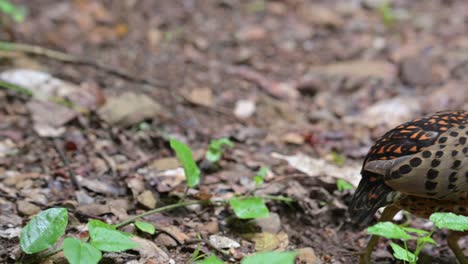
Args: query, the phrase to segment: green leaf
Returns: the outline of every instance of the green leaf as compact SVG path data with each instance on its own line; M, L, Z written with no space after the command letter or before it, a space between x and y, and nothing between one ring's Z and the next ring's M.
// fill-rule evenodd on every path
M101 251L96 248L88 243L85 242L78 239L72 238L66 238L63 242L63 248L64 254L66 258L70 264L97 264L102 257Z
M392 8L389 3L390 2L386 2L384 3L378 7L378 11L385 26L390 26L395 23L396 19L394 12Z
M406 240L411 239L411 236L406 233L404 229L397 225L390 222L381 222L379 223L378 223L373 226L367 228L367 232L370 234L377 235L384 237L388 239L399 239Z
M139 246L129 238L131 235L127 233L121 232L115 229L115 227L107 224L98 220L91 220L88 224L89 234L91 238L91 244L98 249L103 251L110 252L119 252L134 248Z
M264 180L267 175L269 171L269 167L261 167L260 169L254 177L254 181L256 186L263 184Z
M269 211L265 204L263 199L258 197L251 197L242 199L233 198L229 201L232 208L237 217L241 219L261 218L269 216Z
M426 235L430 233L429 231L424 230L415 228L407 227L400 227L407 232L416 234L421 235Z
M415 263L415 262L417 258L416 257L412 252L408 251L397 244L392 242L391 245L391 246L393 250L394 251L393 256L397 259L413 263Z
M188 146L181 142L175 139L170 139L170 145L172 149L176 152L177 157L181 163L183 167L187 183L188 186L192 188L196 186L199 182L200 178L200 170L197 165L193 158L192 152Z
M439 228L446 228L452 230L459 231L463 231L468 230L468 217L454 214L452 213L433 213L430 217L429 219Z
M352 184L342 179L337 179L336 183L338 191L341 191L353 189L355 187Z
M424 236L426 237L421 237L417 239L418 243L429 243L435 245L437 245L437 242L435 240L428 236Z
M340 166L344 164L346 160L346 156L342 154L338 154L337 152L333 152L331 153L333 161L338 165Z
M154 234L156 230L153 224L145 222L140 221L136 221L135 224L136 227L142 231L150 234Z
M248 256L243 259L241 263L244 264L294 264L294 261L298 253L294 252L285 252L271 251L273 252L268 252L258 253Z
M22 6L18 6L11 3L10 1L6 0L0 0L0 11L8 15L16 22L23 22L26 15L26 9Z
M223 264L224 262L222 261L214 255L212 255L208 257L202 260L203 261L196 262L196 264Z
M234 144L230 139L226 138L222 138L220 139L212 140L209 146L206 154L205 157L208 161L212 162L216 162L220 160L224 152L224 148L226 147L230 147L230 148L234 147Z
M21 249L26 253L31 254L36 253L49 248L53 246L56 242L65 232L68 221L68 214L66 208L51 208L41 212L36 216L21 230L20 241Z

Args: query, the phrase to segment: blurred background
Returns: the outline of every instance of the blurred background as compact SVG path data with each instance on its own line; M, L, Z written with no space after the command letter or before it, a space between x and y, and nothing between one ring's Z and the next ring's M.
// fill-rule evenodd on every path
M69 151L71 166L78 173L112 187L110 191L94 190L96 203L105 204L113 197L129 198L138 194L128 182L130 176L138 179L158 199L176 190L176 186L162 187L146 171L114 178L144 158L157 161L171 156L167 141L168 135L182 139L202 153L211 139L228 137L237 143L218 168L205 167L207 191L217 196L250 192L253 188L247 181L261 166L269 166L275 176L265 193L295 196L300 202L300 213L277 206L281 227L288 238L287 248L311 247L320 261L335 263L352 263L354 250L364 247L366 237L364 232L351 228L346 212L350 191L337 191L336 179L340 177L354 185L359 181L359 171L364 157L375 140L392 127L422 115L448 109L468 109L468 2L463 0L410 1L398 0L206 0L140 1L134 0L108 1L86 0L64 1L40 0L30 1L0 0L0 79L27 89L0 89L0 175L10 172L22 176L13 184L0 177L0 184L11 187L11 192L40 208L72 198L65 190L72 187L64 180L54 143ZM19 212L17 201L0 201L4 208L2 214L17 216L16 220L0 218L0 226L18 226L37 211ZM450 263L450 251L443 249L426 252L440 263ZM7 258L15 240L3 238L0 255ZM307 156L312 165L306 168L290 161L300 153ZM382 246L377 253L379 260L387 262L391 254ZM46 176L47 182L34 183L40 178L23 175L32 172ZM184 253L177 248L170 252L184 263ZM63 100L80 108L72 111L57 102ZM199 216L198 223L218 221L211 216ZM38 94L57 100L44 104ZM130 201L129 212L140 206ZM29 185L17 185L27 177ZM107 164L112 164L112 175L106 168ZM170 166L163 162L153 166Z

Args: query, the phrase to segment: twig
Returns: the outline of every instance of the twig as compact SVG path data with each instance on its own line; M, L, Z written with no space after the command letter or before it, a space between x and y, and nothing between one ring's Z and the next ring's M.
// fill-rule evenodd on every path
M21 259L18 263L26 264L39 263L41 259L45 259L54 255L62 251L63 249L63 247L61 246L57 248L43 253L43 254L34 255L33 257L22 260Z
M161 81L135 76L119 69L113 68L105 64L98 62L93 61L87 58L83 58L68 54L63 52L57 51L39 46L27 44L11 42L0 41L0 50L11 50L44 57L67 63L71 63L85 65L90 66L108 73L119 77L128 80L148 84L152 86L167 87L167 85Z
M0 50L11 50L44 57L71 64L79 64L93 67L108 73L130 81L146 84L157 87L163 87L167 88L168 84L161 81L135 76L119 69L113 68L103 63L93 61L87 58L82 58L62 52L34 45L19 43L0 41ZM200 105L204 108L217 114L222 114L233 120L245 125L245 121L240 119L225 109ZM169 93L173 95L180 95L185 101L190 102L185 96L179 92L168 89Z
M54 142L54 146L61 159L65 166L68 172L72 182L74 186L77 190L81 190L81 187L74 172L70 167L70 165L68 159L65 154L62 150L59 144L57 139L54 139L53 142Z
M279 99L286 99L290 96L283 90L282 90L278 82L269 79L265 76L247 67L243 66L239 66L225 65L222 69L228 74L237 76L249 82L257 84L260 88L273 97Z
M126 170L122 173L121 172L120 178L124 178L128 176L130 174L145 166L154 160L159 156L155 154L146 157L142 159L137 161L133 164Z
M170 210L181 207L198 204L208 204L219 203L223 203L226 201L216 201L202 200L199 200L195 201L182 202L174 204L173 204L158 208L148 211L138 215L132 217L120 223L115 225L117 229L127 225L137 220L149 215L161 212Z
M23 87L6 81L0 80L0 88L2 88L15 91L23 94L29 96L33 96L33 93L29 90Z

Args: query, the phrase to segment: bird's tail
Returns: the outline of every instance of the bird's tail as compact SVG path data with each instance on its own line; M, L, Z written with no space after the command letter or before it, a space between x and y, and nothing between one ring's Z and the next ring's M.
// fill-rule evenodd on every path
M391 203L392 203L392 198L395 194L393 190L384 183L381 176L373 173L365 172L361 181L354 194L349 210L351 218L358 224L361 225L367 224L378 209Z

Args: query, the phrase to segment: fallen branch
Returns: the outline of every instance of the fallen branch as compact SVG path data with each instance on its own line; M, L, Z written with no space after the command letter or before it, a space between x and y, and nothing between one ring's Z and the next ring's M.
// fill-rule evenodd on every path
M130 81L137 82L150 85L152 86L167 87L167 85L161 81L135 76L119 69L113 68L109 66L102 63L93 61L90 59L78 57L73 55L39 46L27 44L10 42L0 41L0 50L21 52L32 55L41 56L59 61L66 63L79 64L93 67L97 69Z

